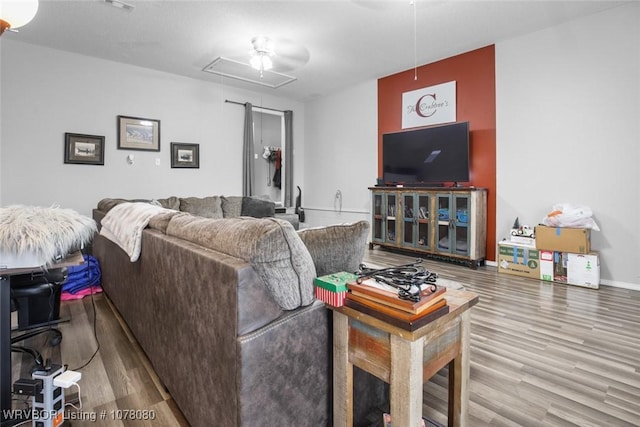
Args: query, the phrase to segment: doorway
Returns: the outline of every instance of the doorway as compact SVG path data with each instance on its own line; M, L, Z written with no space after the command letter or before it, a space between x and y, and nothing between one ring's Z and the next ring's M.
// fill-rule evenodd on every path
M285 155L285 120L283 112L253 106L252 109L253 113L254 153L254 177L253 187L255 196L267 196L279 207L285 207L285 178L286 174Z

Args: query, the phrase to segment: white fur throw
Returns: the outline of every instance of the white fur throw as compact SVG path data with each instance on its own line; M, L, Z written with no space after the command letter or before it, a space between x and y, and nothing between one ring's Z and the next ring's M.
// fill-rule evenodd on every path
M120 203L111 209L104 217L101 222L102 227L100 234L115 243L126 252L129 257L131 262L137 261L141 252L141 245L142 231L148 224L150 219L157 214L165 212L175 212L152 204L140 202L130 203Z
M35 262L37 266L55 263L71 252L80 249L91 241L97 230L95 221L71 209L62 209L58 207L42 207L18 205L13 205L0 209L0 252L6 259L17 259L21 257L26 257Z

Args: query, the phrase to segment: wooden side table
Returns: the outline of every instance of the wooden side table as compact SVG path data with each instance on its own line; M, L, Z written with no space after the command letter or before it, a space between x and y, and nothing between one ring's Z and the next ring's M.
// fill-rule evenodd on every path
M334 374L333 381L334 391L333 395L334 427L353 426L353 365L375 376L390 384L390 408L393 426L420 427L422 418L423 384L449 363L448 426L467 426L468 403L470 320L469 308L478 303L479 297L471 292L447 288L446 298L451 310L448 314L412 332L394 326L348 307L330 307L333 311L333 354Z

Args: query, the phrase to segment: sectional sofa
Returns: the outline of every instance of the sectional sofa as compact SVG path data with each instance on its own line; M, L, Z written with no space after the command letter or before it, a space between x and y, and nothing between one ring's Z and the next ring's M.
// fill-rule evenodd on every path
M244 216L211 217L211 212L200 211L191 213L175 209L162 209L151 217L142 232L139 258L134 263L118 244L101 233L94 239L92 249L101 266L104 290L141 345L162 382L192 426L323 426L331 424L331 327L328 309L313 297L313 277L338 271L356 271L362 259L369 233L369 223L365 221L296 231L290 222L271 216L256 218ZM115 224L110 212L137 205L121 199L107 199L100 202L92 214L98 225ZM364 378L359 389L357 411L380 399L380 388L366 386ZM148 203L167 206L167 200ZM197 201L179 202L178 208Z

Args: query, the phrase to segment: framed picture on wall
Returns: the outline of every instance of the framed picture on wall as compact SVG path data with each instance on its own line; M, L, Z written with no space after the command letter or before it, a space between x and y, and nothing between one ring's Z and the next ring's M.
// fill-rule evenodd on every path
M104 165L104 147L105 137L101 136L69 133L65 133L64 150L64 164L71 164Z
M171 168L199 168L199 144L185 143L179 143L171 142Z
M160 120L149 119L136 117L118 116L118 149L153 151L160 151Z

